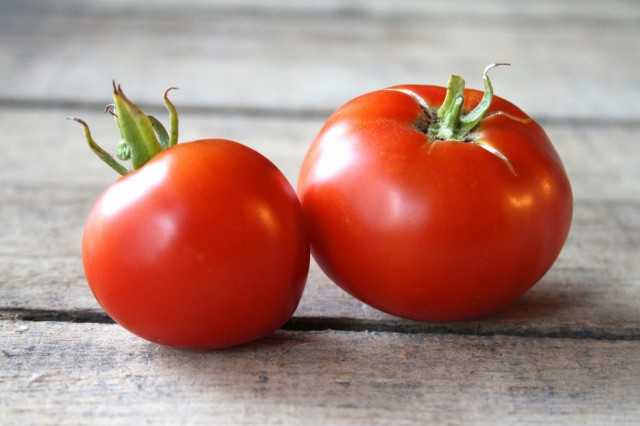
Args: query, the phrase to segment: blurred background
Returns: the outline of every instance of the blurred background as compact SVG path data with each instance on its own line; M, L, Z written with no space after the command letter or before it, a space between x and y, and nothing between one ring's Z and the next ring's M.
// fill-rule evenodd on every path
M495 70L496 90L505 97L513 99L532 115L542 118L636 117L640 101L628 92L640 90L639 31L640 7L615 8L615 2L546 0L533 2L489 1L352 0L315 2L242 0L238 1L206 0L103 0L21 1L1 0L0 5L0 75L2 79L2 99L23 102L90 102L105 98L112 78L122 82L138 99L155 103L160 92L169 85L180 85L190 106L255 112L272 111L288 114L326 114L356 95L391 85L406 83L445 84L450 73L461 73L472 87L481 87L481 70L490 62L510 61L514 68ZM636 67L623 66L631 60Z
M181 88L171 96L182 115L182 141L208 136L227 137L252 145L264 145L294 183L298 174L295 166L322 123L337 108L357 95L393 85L409 83L445 85L451 72L463 75L469 87L481 88L483 67L499 60L513 64L492 71L496 94L512 101L544 125L575 123L586 125L618 123L637 125L640 102L640 8L632 1L603 2L598 0L515 2L504 0L473 1L357 0L312 2L243 0L237 1L209 0L98 0L22 1L0 0L0 111L5 125L12 125L23 111L54 112L93 118L111 99L111 79L119 81L130 98L155 114L161 111L161 94L169 85ZM80 130L50 114L16 136L32 142L48 136L80 139ZM44 149L42 168L21 169L25 178L71 179L60 161L48 157ZM97 116L90 122L98 139L108 148L115 130L109 119ZM105 181L108 171L86 169L83 178ZM74 149L57 140L62 155L73 156ZM18 167L27 159L14 158L13 166ZM5 167L0 177L13 172Z

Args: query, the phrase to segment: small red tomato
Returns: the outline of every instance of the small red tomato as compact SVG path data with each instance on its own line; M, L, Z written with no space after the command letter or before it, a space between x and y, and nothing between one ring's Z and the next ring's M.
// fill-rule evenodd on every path
M189 349L210 349L242 344L266 335L283 325L293 314L303 293L309 266L309 245L299 201L293 189L282 173L262 155L245 146L228 140L209 139L175 145L159 150L137 169L124 175L104 191L91 210L85 225L82 243L82 257L87 280L98 302L115 321L134 334L160 344ZM136 127L134 121L145 122L144 117L116 88L116 116L125 140L124 151L134 153L142 144L133 141L122 127ZM92 140L85 124L85 131L94 150L99 149ZM136 118L127 123L127 115ZM139 135L145 131L137 125Z
M330 118L311 145L302 165L298 183L298 193L306 216L314 258L331 279L349 293L375 308L398 316L425 321L451 321L473 318L493 311L518 297L540 280L557 258L567 237L572 216L572 194L570 184L560 159L542 128L513 104L493 96L493 91L485 70L485 92L464 89L464 80L452 75L448 88L416 85L397 86L358 97L337 110Z

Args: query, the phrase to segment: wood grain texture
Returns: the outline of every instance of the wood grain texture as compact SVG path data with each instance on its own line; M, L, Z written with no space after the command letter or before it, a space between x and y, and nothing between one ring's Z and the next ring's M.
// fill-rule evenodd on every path
M108 86L103 92L103 106L98 105L46 108L37 106L13 107L0 107L0 127L4 129L4 136L0 143L4 151L0 159L0 182L15 183L38 183L76 186L80 184L88 190L92 187L95 198L103 188L115 179L115 174L91 153L85 142L80 125L65 118L74 116L81 117L90 125L94 138L107 150L114 152L119 135L112 118L103 114L104 106L111 100ZM640 200L640 144L634 143L640 130L640 123L562 121L553 120L540 122L560 155L571 180L575 198L579 200ZM212 110L196 112L184 112L180 114L180 142L206 137L228 138L243 143L266 156L280 168L294 186L306 151L328 117L294 117L277 115L267 116L252 113L242 114ZM166 122L159 95L146 111ZM178 108L184 107L188 96L181 90L173 95L173 100Z
M436 324L407 321L383 314L363 304L336 287L313 262L305 294L289 328L312 329L382 330L408 332L451 332L465 334L505 334L509 335L586 337L608 339L640 339L640 310L637 302L640 298L638 279L640 275L640 204L619 202L614 204L578 203L571 236L557 263L537 286L517 301L496 313L478 320L460 323ZM0 306L0 315L44 319L68 315L82 321L106 320L90 292L84 278L79 251L84 209L66 201L72 198L69 192L55 188L39 194L48 205L38 213L37 200L21 200L22 211L7 212L7 208L0 208L3 218L15 220L0 239L0 246L9 251L0 255L0 291L3 297ZM32 188L22 188L21 192L37 192ZM42 235L48 235L47 241L42 241ZM49 195L59 203L55 205ZM6 187L0 193L7 194Z
M0 322L0 359L4 367L0 372L0 421L4 424L32 423L42 425L77 424L178 424L318 424L380 425L399 424L576 424L585 423L629 424L637 419L640 396L636 391L640 385L640 342L443 336L341 332L280 332L252 344L224 351L196 353L174 350L141 341L114 325L6 322Z

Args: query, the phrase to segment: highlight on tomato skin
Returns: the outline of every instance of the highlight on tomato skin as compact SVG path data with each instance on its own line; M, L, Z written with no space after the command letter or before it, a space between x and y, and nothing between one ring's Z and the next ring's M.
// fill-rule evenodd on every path
M285 324L297 308L305 287L310 262L310 247L301 206L293 188L278 168L255 150L235 142L222 139L207 139L177 144L177 114L165 91L165 103L170 114L171 129L166 131L157 119L146 115L125 97L120 87L114 84L115 108L111 107L122 136L116 160L95 142L85 121L74 119L82 124L89 147L121 176L101 194L90 211L84 227L82 242L82 260L89 287L106 313L127 330L151 342L184 349L218 349L246 343L267 335Z
M342 289L374 308L401 317L423 321L454 321L475 318L493 312L523 294L540 280L552 266L560 253L569 233L573 206L571 186L561 160L543 129L514 104L493 95L493 87L487 75L488 68L484 73L485 91L465 89L460 76L452 76L447 87L416 85L397 86L363 95L342 106L327 121L309 148L301 167L297 189L308 225L313 255L321 269Z

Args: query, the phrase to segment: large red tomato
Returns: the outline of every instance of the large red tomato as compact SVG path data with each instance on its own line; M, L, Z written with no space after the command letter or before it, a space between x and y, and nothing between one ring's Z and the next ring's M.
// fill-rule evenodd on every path
M399 86L363 95L346 104L333 114L313 142L303 162L298 184L298 192L307 220L314 258L331 279L346 291L368 304L385 312L412 319L427 321L448 321L466 319L485 314L515 299L540 280L556 260L567 237L572 215L572 195L570 184L560 159L542 128L522 111L506 100L495 97L485 71L485 92L464 89L464 80L453 75L448 88L416 85Z
M204 349L220 348L244 343L268 334L284 324L296 309L305 285L309 263L309 245L300 204L293 189L282 173L264 157L250 148L228 140L209 139L170 146L156 153L137 169L126 174L105 190L91 210L85 225L82 244L82 257L87 280L98 302L113 319L129 331L156 343L183 348ZM116 110L119 124L129 112L130 106L117 99ZM140 149L130 138L128 144Z

